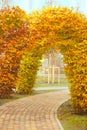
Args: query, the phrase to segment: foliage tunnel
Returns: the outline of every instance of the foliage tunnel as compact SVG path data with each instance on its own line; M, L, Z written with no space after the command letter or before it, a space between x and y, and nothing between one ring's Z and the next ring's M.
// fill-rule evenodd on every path
M41 11L36 11L31 14L27 14L22 10L17 7L14 8L0 11L1 20L0 23L0 78L0 96L1 98L5 97L9 97L14 87L16 86L17 91L20 93L31 93L34 86L36 76L38 68L40 65L40 59L41 59L43 54L44 54L51 48L55 48L59 50L63 55L64 57L64 61L66 64L65 71L69 81L70 81L71 85L70 89L72 102L76 112L86 112L87 110L87 20L85 16L84 15L67 8L54 7L49 8L45 8Z

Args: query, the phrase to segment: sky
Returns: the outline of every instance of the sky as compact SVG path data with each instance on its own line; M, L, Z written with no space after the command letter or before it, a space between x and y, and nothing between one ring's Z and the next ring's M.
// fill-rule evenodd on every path
M23 9L29 13L34 10L39 9L43 8L42 7L47 5L48 1L51 1L49 0L11 0L13 1L12 4L13 5L17 5L21 7ZM60 6L65 6L69 8L71 7L78 8L80 12L87 15L87 0L51 0L53 1L53 5Z

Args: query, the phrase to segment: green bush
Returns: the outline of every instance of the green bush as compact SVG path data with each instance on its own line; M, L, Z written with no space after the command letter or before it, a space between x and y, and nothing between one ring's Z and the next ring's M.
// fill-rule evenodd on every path
M40 61L37 59L39 58L37 54L33 54L32 51L30 52L27 51L25 55L24 54L22 61L21 59L20 68L18 74L18 76L16 86L16 91L21 94L31 94L33 90L36 78L38 68L40 65ZM32 50L35 51L35 50L36 49Z

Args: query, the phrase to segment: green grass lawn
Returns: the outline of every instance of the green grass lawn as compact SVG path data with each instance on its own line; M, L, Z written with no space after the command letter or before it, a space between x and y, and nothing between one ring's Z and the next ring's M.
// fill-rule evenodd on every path
M70 100L66 102L62 105L60 107L58 110L58 117L60 121L63 126L64 130L87 130L87 114L81 115L75 114L71 104Z
M38 76L36 80L35 87L64 87L68 86L66 87L70 86L70 84L67 79L68 78L62 78L60 79L60 83L57 82L57 79L55 79L55 83L54 84L50 83L48 85L48 82L47 77L44 78L40 76Z

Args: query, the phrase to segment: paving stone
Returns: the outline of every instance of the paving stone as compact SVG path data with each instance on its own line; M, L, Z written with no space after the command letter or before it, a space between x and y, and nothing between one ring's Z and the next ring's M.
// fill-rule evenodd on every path
M32 96L27 97L20 99L14 101L1 106L0 107L0 130L61 130L61 128L59 124L58 123L57 114L57 110L58 108L62 103L70 98L69 96L69 92L66 90L58 90L60 91L46 93L44 94L40 94Z

